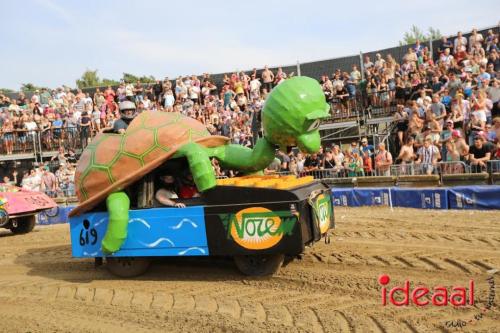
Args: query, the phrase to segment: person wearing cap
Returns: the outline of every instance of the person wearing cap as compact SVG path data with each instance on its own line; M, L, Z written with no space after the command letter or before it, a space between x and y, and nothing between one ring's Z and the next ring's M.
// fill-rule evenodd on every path
M469 161L472 168L472 172L481 172L486 170L487 161L489 161L491 157L491 152L488 148L484 143L484 138L480 135L476 135L474 138L474 144L470 147L469 152Z
M382 69L385 63L385 61L382 57L380 53L377 53L376 56L376 60L374 64L374 67L378 69Z
M374 146L369 144L368 143L368 139L365 137L364 136L361 140L361 144L360 149L362 154L363 154L368 151L368 155L371 157L373 156L374 152Z
M442 160L445 161L447 160L447 150L446 146L448 142L452 141L452 131L454 130L453 126L453 122L451 119L447 119L449 120L446 120L445 125L443 129L440 134L440 138L439 143L441 147Z
M127 101L120 102L119 107L121 118L114 121L113 126L113 132L119 134L123 134L126 130L131 121L136 117L137 113L136 106L134 102L126 100Z

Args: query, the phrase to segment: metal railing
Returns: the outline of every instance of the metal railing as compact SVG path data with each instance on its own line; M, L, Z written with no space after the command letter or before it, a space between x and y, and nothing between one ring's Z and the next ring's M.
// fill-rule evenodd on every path
M52 128L45 130L15 130L11 132L0 133L0 154L3 160L16 159L16 155L32 155L36 161L45 153L54 152L58 150L61 146L67 149L78 150L83 148L88 144L89 140L95 136L96 132L90 130L83 130L77 127L67 127L63 128ZM12 158L8 156L13 155Z
M490 174L496 173L500 173L500 160L491 160L487 162L487 169Z
M470 167L461 161L453 161L451 162L421 163L412 163L393 165L391 167L391 175L394 176L423 175L441 174L457 174L470 173Z

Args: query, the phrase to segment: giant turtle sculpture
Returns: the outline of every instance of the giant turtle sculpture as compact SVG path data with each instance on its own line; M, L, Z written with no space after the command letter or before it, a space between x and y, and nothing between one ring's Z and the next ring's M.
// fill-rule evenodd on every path
M303 152L314 153L320 149L319 120L328 116L329 107L320 86L316 80L306 77L296 77L285 81L271 91L262 110L263 137L258 139L253 149L228 143L228 138L220 136L212 136L203 124L179 113L143 112L132 121L124 134L99 134L84 151L78 163L75 180L80 204L71 212L71 216L78 215L93 208L105 200L109 216L109 224L101 246L104 253L113 253L119 250L127 236L127 226L129 217L130 201L124 189L159 167L168 159L182 157L186 158L195 183L201 193L216 187L216 177L209 158L215 157L223 167L248 172L254 172L262 170L274 160L276 146L284 150L290 146L298 146Z

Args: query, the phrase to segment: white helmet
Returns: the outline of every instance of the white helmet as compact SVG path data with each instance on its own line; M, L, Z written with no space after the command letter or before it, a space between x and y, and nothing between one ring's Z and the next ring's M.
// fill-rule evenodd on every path
M130 101L124 101L119 104L120 113L122 118L125 119L131 120L135 118L137 114L136 106L135 103L134 103ZM134 114L130 115L126 115L124 112L128 110L132 110Z

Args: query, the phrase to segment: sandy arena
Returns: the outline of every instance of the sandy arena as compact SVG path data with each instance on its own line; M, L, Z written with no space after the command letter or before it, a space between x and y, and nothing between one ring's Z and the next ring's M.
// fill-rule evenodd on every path
M154 264L147 274L135 280L119 280L110 275L104 267L94 269L94 261L71 259L68 225L38 227L29 235L13 236L6 230L0 232L0 332L11 332L289 332L498 332L500 327L500 272L494 275L496 286L495 305L490 309L485 309L491 288L486 279L492 275L492 269L500 268L500 232L498 211L487 212L471 211L430 211L407 209L367 208L336 208L337 226L328 245L322 242L307 250L302 260L292 262L272 278L262 279L247 278L238 273L232 262L224 258L210 259L162 260ZM381 273L391 276L389 287L403 284L405 280L428 286L467 286L471 278L475 281L475 305L463 308L424 306L381 306L381 287L376 280ZM449 321L465 322L466 326L458 329L449 327Z

